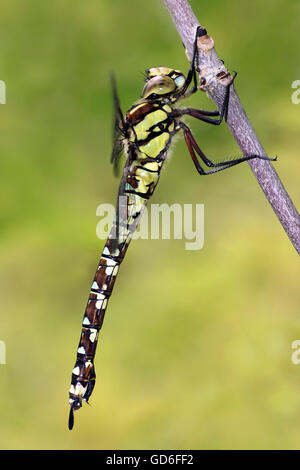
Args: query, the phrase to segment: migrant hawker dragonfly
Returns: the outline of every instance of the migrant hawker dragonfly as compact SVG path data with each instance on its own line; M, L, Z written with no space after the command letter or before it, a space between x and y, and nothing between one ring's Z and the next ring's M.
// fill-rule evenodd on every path
M200 175L208 175L231 167L247 160L257 158L268 159L258 155L250 155L227 161L215 163L208 159L199 147L187 125L180 118L187 115L210 124L219 125L226 116L228 107L230 88L235 78L236 72L226 86L223 104L220 111L208 111L191 108L176 108L175 104L180 100L197 91L196 65L197 51L197 38L207 34L205 28L197 27L191 64L186 78L179 70L164 67L150 68L146 73L146 78L141 98L123 115L121 110L114 80L112 81L115 112L115 141L112 154L112 161L116 169L118 162L118 156L121 150L125 153L126 161L118 193L126 201L121 204L118 197L116 216L109 236L104 247L91 288L82 324L82 330L77 351L77 358L72 374L69 396L70 411L69 418L69 429L72 429L74 422L74 412L82 406L82 401L88 402L95 385L95 375L94 362L99 332L102 326L107 305L122 261L145 208L156 187L173 138L179 131L183 131L184 138L195 166ZM207 166L207 170L203 169L203 164Z

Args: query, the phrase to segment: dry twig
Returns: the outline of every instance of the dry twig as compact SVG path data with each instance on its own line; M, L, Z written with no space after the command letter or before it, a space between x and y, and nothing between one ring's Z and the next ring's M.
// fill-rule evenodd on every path
M254 175L265 194L274 211L296 250L300 255L300 217L295 207L277 174L271 162L259 159L255 159L248 162ZM200 88L206 92L209 98L213 100L219 109L223 101L224 93L224 87L228 82L223 75L229 73L214 49L214 41L209 35L198 38L198 67ZM231 88L227 124L244 155L258 154L263 156L267 156L248 119L234 87ZM196 29L200 25L187 0L163 0L166 7L184 44L188 58L191 60Z

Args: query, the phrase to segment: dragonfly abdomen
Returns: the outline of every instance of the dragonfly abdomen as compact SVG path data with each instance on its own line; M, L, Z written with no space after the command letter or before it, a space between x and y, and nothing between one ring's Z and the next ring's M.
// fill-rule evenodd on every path
M120 261L114 259L109 254L109 239L102 254L93 282L84 315L82 325L82 330L77 352L77 358L74 368L72 372L71 385L69 392L69 402L71 406L71 410L76 410L82 406L82 400L88 401L94 387L96 377L93 364L98 338L98 333L102 326L107 305L118 272ZM108 252L108 256L104 255Z

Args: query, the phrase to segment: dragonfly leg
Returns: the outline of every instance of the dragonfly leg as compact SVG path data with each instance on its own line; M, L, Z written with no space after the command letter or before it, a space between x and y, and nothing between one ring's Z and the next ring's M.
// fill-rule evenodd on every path
M257 155L253 155L245 156L232 160L215 163L208 159L202 151L195 140L188 126L181 121L180 126L183 130L186 143L193 161L198 172L202 175L206 175L214 173L225 169L246 161L256 158L275 161L278 158L270 158ZM197 156L198 155L205 165L214 169L207 171L205 171L200 164L199 159Z
M176 110L176 114L178 113L179 116L188 115L207 123L214 125L220 125L225 117L227 120L227 116L229 100L230 88L234 81L237 75L237 72L235 72L230 82L226 87L224 99L222 106L221 111L206 111L198 109L190 108L180 109ZM219 116L219 119L215 120L206 116Z
M198 26L196 30L195 38L194 42L193 51L193 56L191 62L190 68L187 75L186 81L184 86L180 91L179 96L186 98L188 96L196 92L198 88L197 83L196 70L195 63L198 49L197 44L197 40L198 38L207 34L207 32L204 27ZM187 92L186 92L192 81L194 82L193 87Z

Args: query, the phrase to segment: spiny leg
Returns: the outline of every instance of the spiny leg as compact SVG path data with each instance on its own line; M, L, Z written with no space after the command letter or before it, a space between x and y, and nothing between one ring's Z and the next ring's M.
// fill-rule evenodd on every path
M208 111L197 109L192 108L178 109L175 110L175 115L177 116L188 115L207 123L214 125L220 125L225 117L226 120L228 110L229 100L230 88L234 81L237 75L237 72L235 72L230 82L226 87L225 95L221 110L221 112L217 111ZM206 116L218 116L219 114L219 119L215 120Z
M190 95L196 92L197 90L197 81L195 63L196 58L198 49L197 44L197 38L207 34L207 32L203 27L199 26L198 26L196 30L195 38L194 42L193 51L193 55L190 68L187 77L184 87L180 91L179 96L183 96L185 98ZM194 84L192 88L187 92L186 92L192 81L193 79L194 83Z
M257 155L251 155L242 157L228 161L221 162L215 163L208 159L202 151L195 140L188 126L187 126L181 121L180 126L183 130L186 143L193 161L197 170L201 175L205 175L214 173L225 169L246 161L256 158L274 161L278 158L270 158ZM208 167L212 167L213 169L209 171L205 171L201 166L197 157L196 152L202 160Z

